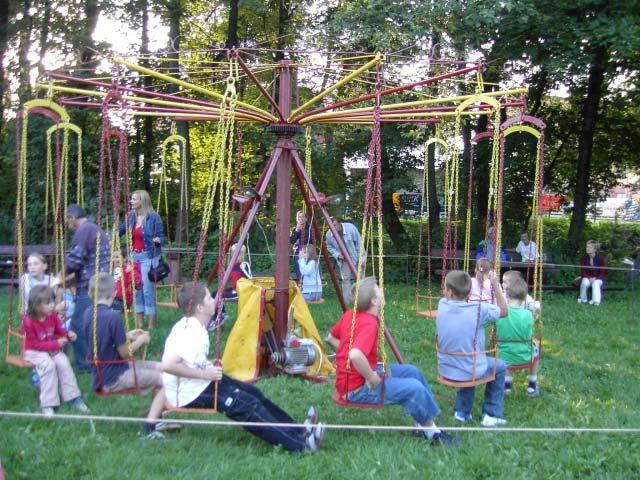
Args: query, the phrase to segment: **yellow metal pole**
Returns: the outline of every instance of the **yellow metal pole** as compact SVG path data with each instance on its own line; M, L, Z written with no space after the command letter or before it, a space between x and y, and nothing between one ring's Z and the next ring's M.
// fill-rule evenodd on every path
M131 69L158 79L181 86L190 90L195 91L220 100L224 100L224 95L209 89L181 80L175 78L169 75L163 74L155 71L127 61L116 56L113 60L116 63L126 66ZM265 116L275 122L279 119L267 111L249 104L237 100L237 105Z
M288 118L289 121L306 108L315 103L333 91L374 66L384 59L384 55L377 53L373 60L372 60L353 72L340 80L335 84L328 88L303 104L296 109L292 111Z

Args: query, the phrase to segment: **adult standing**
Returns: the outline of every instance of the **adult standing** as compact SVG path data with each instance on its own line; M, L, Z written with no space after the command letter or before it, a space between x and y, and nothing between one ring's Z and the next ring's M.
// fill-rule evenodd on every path
M330 230L326 234L326 245L329 252L336 262L340 270L342 282L342 293L346 304L352 304L352 294L351 292L353 275L348 263L343 256L338 246L338 242ZM361 243L361 236L357 228L352 223L340 222L333 218L331 220L335 229L342 239L349 257L356 268L358 268L358 261ZM364 269L365 259L363 259L362 271Z
M530 238L527 232L525 232L520 235L520 240L516 247L516 252L520 254L522 262L533 262L538 258L537 246L535 242L530 240Z
M293 261L295 277L298 282L301 280L301 276L299 266L300 253L305 250L306 246L310 244L314 244L313 234L311 229L311 225L307 220L305 213L299 210L296 214L296 226L291 233L289 242L293 248Z
M65 258L65 266L67 273L75 273L76 285L76 305L71 321L71 330L77 333L78 339L73 343L76 367L81 372L88 372L90 368L86 360L88 340L84 334L83 321L85 311L91 306L91 300L88 293L89 280L96 272L96 259L99 272L109 272L110 264L110 242L107 234L93 222L87 218L85 210L76 204L72 204L67 207L66 214L67 227L74 231L71 246ZM100 244L97 255L96 248Z
M120 225L119 232L121 236L127 232L131 237L131 259L139 263L143 282L143 290L136 290L135 305L136 324L138 328L143 328L145 315L149 319L148 328L155 328L157 319L155 283L149 279L149 272L152 266L157 266L162 252L162 245L164 241L164 231L161 217L153 209L149 193L144 190L137 190L132 193L130 201L131 210L128 214L125 223Z

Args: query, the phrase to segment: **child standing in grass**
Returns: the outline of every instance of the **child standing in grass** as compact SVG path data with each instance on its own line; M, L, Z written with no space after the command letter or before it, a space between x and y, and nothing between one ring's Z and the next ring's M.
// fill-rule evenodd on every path
M27 313L23 319L22 327L25 335L25 346L24 359L34 364L40 380L40 403L43 415L51 417L54 413L54 409L60 405L60 395L65 402L71 402L76 409L82 412L90 411L82 400L75 375L67 357L62 350L69 341L74 342L77 337L75 332L64 329L55 310L55 295L53 289L46 285L37 285L30 289L28 300Z
M467 302L471 288L471 277L464 271L450 271L445 278L445 297L439 301L436 321L438 348L438 368L440 375L452 381L465 382L474 378L479 379L492 375L495 369L495 379L486 384L481 426L491 427L505 424L504 413L504 386L506 371L506 366L503 360L485 356L485 338L484 325L507 315L507 305L494 271L488 271L487 276L496 299L497 305L485 302ZM466 422L472 418L471 414L475 393L475 386L457 389L454 418L459 421Z
M300 252L298 260L298 265L300 274L301 292L306 301L319 301L322 297L322 283L319 271L316 249L313 244L307 244Z
M533 332L533 314L524 306L527 295L527 286L525 280L516 278L510 281L506 290L508 301L508 314L506 318L501 319L497 322L496 331L499 348L499 358L504 361L507 366L529 364L529 383L527 389L527 396L536 397L540 394L537 385L537 373L540 359L538 342L532 338ZM505 378L505 393L511 393L513 381L511 375L507 374Z

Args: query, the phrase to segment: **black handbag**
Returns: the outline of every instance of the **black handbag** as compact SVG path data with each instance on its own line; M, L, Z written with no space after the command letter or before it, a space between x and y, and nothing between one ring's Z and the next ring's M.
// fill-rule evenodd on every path
M152 266L148 273L148 278L151 282L156 283L163 280L168 277L171 270L169 266L161 256L156 267Z

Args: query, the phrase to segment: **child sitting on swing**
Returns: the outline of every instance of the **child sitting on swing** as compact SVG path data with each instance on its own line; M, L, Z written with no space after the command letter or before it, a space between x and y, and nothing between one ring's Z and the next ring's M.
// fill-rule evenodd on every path
M486 258L481 258L476 261L475 276L471 278L471 290L469 296L469 301L476 302L483 302L494 303L495 297L492 291L492 284L488 277L488 275L492 270L491 262Z
M114 300L111 308L123 314L125 310L125 300L128 311L131 311L133 305L135 290L142 290L143 284L141 275L140 264L137 262L128 261L123 255L116 252L113 255L113 274L116 291ZM139 329L143 325L137 325Z
M529 364L529 383L527 389L527 395L533 398L539 395L537 384L537 374L540 357L538 342L533 339L533 315L524 305L527 295L527 284L522 278L510 281L507 288L508 308L508 313L507 317L499 320L496 325L496 332L499 348L499 358L504 361L507 366ZM505 378L505 394L512 391L513 380L511 375L507 374Z
M225 290L224 295L225 299L233 300L238 298L237 289L237 282L242 278L251 278L253 277L250 264L245 259L247 248L243 245L240 246L236 243L231 246L229 253L232 255L236 248L241 248L237 259L233 266L230 277L231 287Z
M464 382L485 377L492 376L495 369L495 379L486 384L481 426L492 427L505 424L504 413L504 385L507 365L501 360L485 356L485 325L507 315L507 304L500 288L496 274L492 271L487 272L487 278L490 282L497 304L485 302L467 302L471 288L471 278L466 272L453 270L446 274L445 281L445 298L440 299L436 319L438 350L438 371L442 377L455 382ZM475 393L475 386L458 388L454 409L454 419L463 422L470 421Z
M23 319L22 326L25 336L24 359L34 364L40 383L40 403L43 415L49 417L54 415L54 409L60 405L60 395L65 402L70 402L78 410L82 412L90 412L82 399L75 375L67 357L63 351L66 344L73 341L77 338L76 333L63 328L58 315L55 311L55 295L53 289L46 285L35 285L29 292L27 312Z

